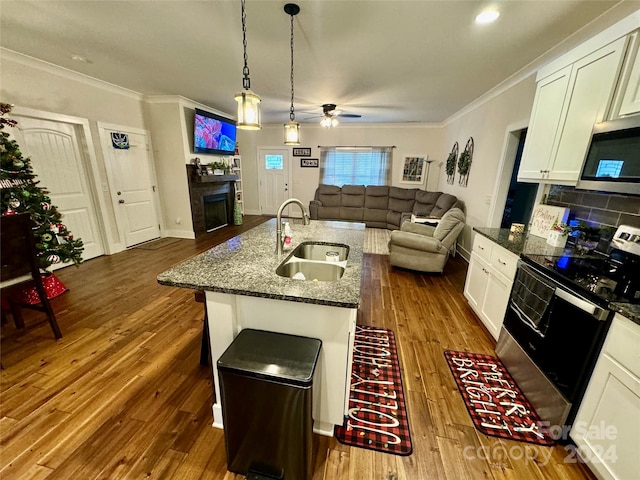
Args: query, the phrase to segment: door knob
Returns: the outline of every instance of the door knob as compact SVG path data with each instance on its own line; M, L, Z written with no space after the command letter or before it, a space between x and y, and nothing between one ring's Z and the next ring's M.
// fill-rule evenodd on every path
M120 204L124 204L126 202L122 199L120 199L119 202Z

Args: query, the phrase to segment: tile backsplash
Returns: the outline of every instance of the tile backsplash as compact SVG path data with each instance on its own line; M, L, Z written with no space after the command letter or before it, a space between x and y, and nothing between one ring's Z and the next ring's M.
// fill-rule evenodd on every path
M628 225L640 228L640 195L623 194L602 192L577 189L573 187L556 185L550 185L547 197L547 204L570 208L570 218L584 221L594 227L616 227L620 225Z

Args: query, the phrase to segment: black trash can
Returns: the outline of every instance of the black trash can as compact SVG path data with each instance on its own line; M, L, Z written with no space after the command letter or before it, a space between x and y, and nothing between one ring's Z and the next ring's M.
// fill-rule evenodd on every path
M313 376L322 343L317 339L251 329L244 329L233 341L217 362L220 383L228 471L247 475L250 471L266 478L283 478L289 480L311 479L313 464L312 397Z

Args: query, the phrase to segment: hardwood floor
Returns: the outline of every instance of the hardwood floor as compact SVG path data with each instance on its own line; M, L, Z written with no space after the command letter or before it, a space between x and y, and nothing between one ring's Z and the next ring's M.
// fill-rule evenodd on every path
M195 302L193 291L157 285L156 275L173 265L258 224L267 218L247 216L243 226L226 228L195 240L182 240L156 250L133 249L111 256L104 256L56 273L70 290L52 301L64 337L56 342L46 320L37 314L25 316L26 329L17 331L11 322L2 326L0 388L0 479L239 479L243 477L227 472L223 431L211 427L212 390L210 368L199 365L203 304ZM594 478L562 446L542 447L484 436L474 429L442 353L447 348L493 354L495 342L482 327L462 295L467 263L459 257L449 260L444 275L427 275L390 267L387 255L366 255L358 323L390 328L396 332L414 448L412 456L402 457L341 445L336 439L318 436L313 480L408 479L571 479Z

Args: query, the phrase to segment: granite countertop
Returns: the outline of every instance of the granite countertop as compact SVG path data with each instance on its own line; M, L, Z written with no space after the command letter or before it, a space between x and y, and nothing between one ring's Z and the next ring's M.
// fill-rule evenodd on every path
M331 282L301 281L279 276L274 271L292 252L287 251L281 256L275 255L276 237L276 219L274 218L209 250L191 258L158 275L157 280L162 285L233 294L350 308L358 308L360 300L361 280L365 224L361 223L311 220L310 225L303 225L301 219L288 219L293 233L293 248L304 241L314 241L347 244L350 248L346 270L339 280Z
M474 227L474 231L484 236L508 250L517 255L547 255L551 256L570 255L584 255L577 253L573 253L573 249L565 248L553 247L547 243L545 238L524 234L517 235L510 233L509 229L502 228L484 228ZM623 315L636 323L640 324L640 305L627 303L610 302L608 308Z
M526 254L531 254L557 256L564 254L566 249L559 247L554 247L546 243L546 238L526 234L512 234L509 229L503 228L486 228L474 227L473 230L486 237L506 249L517 255Z
M630 320L639 325L640 325L640 304L619 303L613 302L609 304L610 309L614 311L619 313Z

